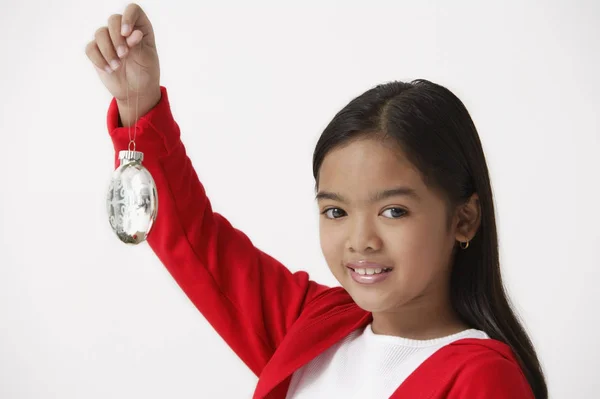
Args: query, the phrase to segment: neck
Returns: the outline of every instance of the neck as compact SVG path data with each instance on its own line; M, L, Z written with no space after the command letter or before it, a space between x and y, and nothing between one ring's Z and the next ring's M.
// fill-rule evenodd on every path
M455 311L451 307L449 298L443 298L443 300L433 300L424 296L415 299L399 308L382 312L373 312L373 320L372 329L375 334L398 336L411 339L424 340L438 338L457 333L466 329L470 328L467 324L463 322Z

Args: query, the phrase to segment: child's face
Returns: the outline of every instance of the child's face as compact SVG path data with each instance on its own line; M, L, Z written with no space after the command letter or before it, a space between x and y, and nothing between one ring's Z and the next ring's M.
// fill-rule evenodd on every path
M327 154L322 164L319 175L319 193L337 194L340 198L333 199L318 195L319 211L327 213L320 215L320 237L323 254L333 274L361 308L373 312L394 311L412 302L435 302L447 293L451 257L456 238L454 228L446 229L446 205L441 196L425 186L420 174L408 161L398 147L374 138L364 138L334 150ZM374 262L393 269L383 275L355 276L361 283L352 278L353 271L347 267L348 263L360 261ZM402 187L413 189L416 196L400 194L373 200L377 193Z

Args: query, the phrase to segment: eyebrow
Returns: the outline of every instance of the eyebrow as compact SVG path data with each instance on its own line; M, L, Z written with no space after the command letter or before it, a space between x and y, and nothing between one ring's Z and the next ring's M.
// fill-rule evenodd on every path
M370 202L375 202L397 196L406 196L414 199L415 200L419 200L420 198L414 189L407 187L399 187L390 189L378 192L370 198ZM317 201L327 199L344 203L349 203L344 197L337 193L325 191L321 191L316 194L315 198Z

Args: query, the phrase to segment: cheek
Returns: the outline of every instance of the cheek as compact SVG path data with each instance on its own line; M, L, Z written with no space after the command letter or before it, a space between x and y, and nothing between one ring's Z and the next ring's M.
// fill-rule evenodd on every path
M441 241L439 235L425 223L415 220L400 226L392 227L386 230L385 241L386 253L391 257L396 265L405 270L407 275L414 276L420 274L428 274L426 269L430 269L437 263L436 258L439 254Z
M418 223L412 223L404 228L395 230L392 242L388 242L388 247L394 260L406 271L406 275L415 278L421 277L426 278L436 273L442 266L445 246L447 241L446 235L439 229L435 223L428 223L423 220Z

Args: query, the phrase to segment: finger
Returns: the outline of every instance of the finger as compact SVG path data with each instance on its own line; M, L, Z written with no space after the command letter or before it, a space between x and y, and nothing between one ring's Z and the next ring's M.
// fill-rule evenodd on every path
M122 21L121 34L126 37L135 29L140 29L144 36L152 34L152 27L150 22L147 16L140 6L134 3L130 3L126 8L123 14Z
M129 47L131 48L133 47L140 42L143 37L143 33L139 30L135 30L130 36L126 38L126 42Z
M114 72L107 63L104 57L101 53L97 45L95 40L93 40L86 45L86 54L95 67L110 74L110 73Z
M117 55L108 31L108 27L102 27L97 30L95 36L96 43L99 49L107 64L114 70L118 69L121 63L118 59Z
M125 39L121 34L121 24L122 16L118 14L115 14L108 18L108 28L109 34L118 57L122 58L126 55L128 51L128 47L126 43Z

